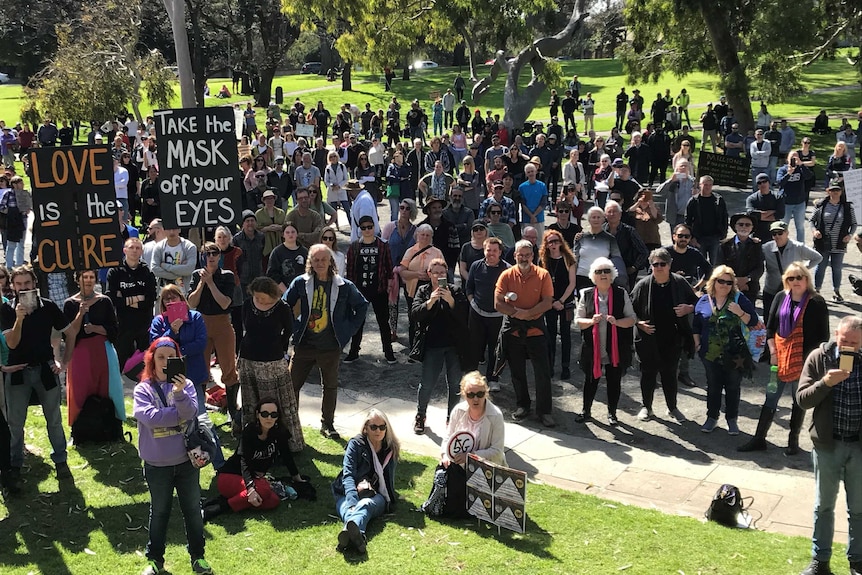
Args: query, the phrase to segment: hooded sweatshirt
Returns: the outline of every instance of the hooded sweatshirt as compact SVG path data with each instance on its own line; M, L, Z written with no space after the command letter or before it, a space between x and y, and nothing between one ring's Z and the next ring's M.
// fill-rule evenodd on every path
M155 467L167 467L181 464L189 460L186 449L183 430L188 422L197 417L197 394L193 383L187 379L182 393L174 393L172 384L165 382L157 382L163 392L168 404L164 405L149 380L142 381L135 386L133 412L138 424L139 440L139 455L144 462Z
M153 316L152 312L156 297L156 279L145 262L141 261L136 268L130 268L124 260L121 265L110 269L107 276L107 294L111 299L117 312L118 319L122 328L139 329L149 326ZM126 298L134 296L144 296L144 300L138 302L137 307L128 306Z

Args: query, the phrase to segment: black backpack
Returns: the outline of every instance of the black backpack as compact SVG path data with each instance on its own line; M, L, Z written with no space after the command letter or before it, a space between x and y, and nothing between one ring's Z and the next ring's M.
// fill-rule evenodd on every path
M123 440L122 423L116 418L114 404L111 399L91 394L86 400L77 418L72 426L71 433L75 446L86 442L105 443Z
M706 514L707 519L718 523L727 527L737 527L739 523L739 517L745 509L743 506L743 499L740 491L736 486L728 484L722 484L715 494Z

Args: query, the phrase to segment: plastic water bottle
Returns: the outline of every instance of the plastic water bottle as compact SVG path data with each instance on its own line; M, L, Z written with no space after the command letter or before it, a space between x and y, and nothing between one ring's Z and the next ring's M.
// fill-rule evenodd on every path
M777 392L778 388L778 367L775 365L770 365L770 377L767 386L767 393L773 393Z

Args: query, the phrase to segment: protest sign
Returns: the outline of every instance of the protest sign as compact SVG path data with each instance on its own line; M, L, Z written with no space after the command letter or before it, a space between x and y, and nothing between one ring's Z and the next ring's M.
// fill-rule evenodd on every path
M526 494L526 472L494 464L471 453L466 461L467 479L467 504L469 513L479 519L509 530L521 533L525 532L526 518L525 508Z
M33 232L39 266L44 272L90 269L118 266L122 259L122 240L119 227L113 169L113 156L107 146L40 147L30 151L31 167L31 182L35 219Z
M749 187L750 169L750 158L737 158L729 156L701 151L699 158L697 172L698 176L710 175L714 181L715 185L729 186L744 189Z
M298 123L295 128L295 132L297 137L314 138L314 126L310 124Z
M847 198L853 205L857 222L862 222L862 169L855 169L846 171L842 173Z
M158 110L153 113L158 141L157 156L160 169L160 197L163 225L167 229L239 224L242 209L238 161L233 109L228 107L209 108Z

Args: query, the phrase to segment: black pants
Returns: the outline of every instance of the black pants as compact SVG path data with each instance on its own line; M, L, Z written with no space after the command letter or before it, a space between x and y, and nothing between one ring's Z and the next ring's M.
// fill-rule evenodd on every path
M564 122L565 130L568 132L571 123L571 129L576 129L576 123L574 115L574 112L564 112Z
M3 410L0 410L0 472L6 473L11 468L11 436L7 421L3 413Z
M471 308L469 314L468 325L470 337L471 350L469 362L465 371L469 372L478 369L479 361L484 357L486 358L485 375L490 381L493 376L495 357L495 351L500 329L502 325L503 317L484 317Z
M668 164L667 159L664 159L660 162L652 162L651 167L649 178L649 185L651 186L657 181L661 183L665 181Z
M235 333L236 346L236 353L239 354L240 347L244 332L244 326L242 316L242 309L244 308L240 305L231 308L231 323Z
M379 328L382 345L384 353L391 354L392 350L391 334L389 326L389 318L388 293L373 293L362 291L363 295L372 305ZM364 321L351 340L350 355L358 355L363 334L365 322Z
M626 121L626 110L617 110L616 113L615 127L619 130L622 130L625 125Z
M572 321L566 321L566 309L559 311L552 309L545 313L545 317L548 334L548 356L551 373L553 373L555 366L556 339L559 326L559 331L561 343L561 368L567 371L570 367L571 349L571 329Z
M451 129L453 125L454 111L444 111L444 129Z
M607 384L608 406L608 413L615 416L621 394L621 380L623 372L622 367L614 367L607 363L604 371ZM584 396L584 414L589 415L597 392L600 378L594 378L592 371L592 363L590 362L584 366L585 375ZM591 333L587 332L586 337L592 337Z
M464 94L464 90L462 87L458 87L457 89L456 87L456 97L458 101L464 100L463 99Z
M553 169L551 169L546 177L546 186L549 192L551 200L550 207L553 211L555 208L558 192L558 188L561 175L562 174Z
M115 347L119 362L120 369L122 370L127 360L137 351L142 351L147 349L149 345L149 323L145 326L124 325L120 324Z
M677 379L677 367L681 351L678 346L670 346L661 348L661 363L654 368L648 366L642 362L640 368L641 374L640 383L644 405L647 409L652 410L655 389L657 384L657 375L661 375L662 387L667 408L672 411L677 408L677 394L678 390Z
M536 381L536 415L550 414L552 410L550 368L548 363L547 348L547 337L543 335L522 338L517 335L509 334L507 345L507 357L512 376L512 381L516 397L516 404L528 410L531 405L531 400L527 381L526 366L527 356L531 360Z

